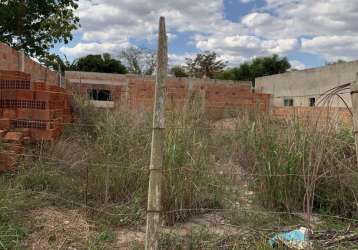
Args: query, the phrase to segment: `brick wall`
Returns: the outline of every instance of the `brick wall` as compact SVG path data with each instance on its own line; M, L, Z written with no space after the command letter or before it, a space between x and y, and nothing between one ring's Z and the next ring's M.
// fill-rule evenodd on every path
M18 131L26 132L31 139L38 140L54 140L62 133L63 123L69 123L72 119L69 102L69 95L66 90L55 85L49 85L41 81L32 81L31 75L23 72L15 71L4 71L0 70L0 130L10 131L14 129Z
M323 123L332 122L340 123L351 126L352 124L352 116L347 108L325 107L274 107L272 110L272 115L278 118L291 119L295 117L300 120Z
M50 70L28 57L24 57L24 72L30 74L33 81L39 80L44 81L48 84L58 84L58 76L57 72ZM6 70L17 71L21 70L21 57L20 53L14 49L3 43L0 43L0 70Z
M166 102L167 108L172 108L181 107L194 96L201 96L205 110L220 112L231 110L236 110L239 108L249 108L256 107L267 111L269 107L270 95L258 93L252 93L250 82L245 82L225 81L206 79L181 78L169 77L166 83L167 95ZM67 87L83 95L87 95L89 90L94 89L111 90L113 101L118 105L127 105L132 109L138 110L143 109L153 109L155 77L149 76L127 75L81 72L66 72L65 76Z
M30 74L18 71L0 70L0 142L1 146L0 159L0 172L15 169L18 158L23 152L25 144L34 141L54 141L60 136L63 130L64 124L72 122L72 117L70 105L70 95L65 89L53 84L51 85L47 84L43 81L32 81Z

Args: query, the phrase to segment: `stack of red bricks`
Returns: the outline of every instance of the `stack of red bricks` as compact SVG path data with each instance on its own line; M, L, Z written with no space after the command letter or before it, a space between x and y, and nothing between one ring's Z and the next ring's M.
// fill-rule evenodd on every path
M31 75L22 72L14 71L0 71L0 167L0 171L8 170L15 168L17 156L22 154L25 142L48 141L55 141L62 133L64 124L72 121L72 117L70 109L69 96L66 90L55 85L49 85L44 82L36 81L31 82Z

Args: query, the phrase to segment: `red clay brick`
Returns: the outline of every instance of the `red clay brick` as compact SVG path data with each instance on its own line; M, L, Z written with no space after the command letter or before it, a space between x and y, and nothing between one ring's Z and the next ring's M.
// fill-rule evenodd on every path
M3 110L2 114L3 118L16 119L17 115L16 117L16 109L3 109Z
M1 130L0 128L0 138L2 138L6 133L6 131L5 130Z
M15 169L16 163L16 156L10 152L2 151L4 152L0 152L0 172L10 171Z
M3 140L6 142L14 142L21 143L21 142L23 138L23 133L19 132L8 132L4 135Z
M34 81L31 86L33 89L22 89L22 82L17 81L23 79L30 81L30 76L21 72L11 71L1 71L2 80L5 85L0 85L7 88L0 91L0 128L8 130L12 128L23 131L27 131L26 137L35 136L37 140L53 140L58 137L62 131L64 121L71 122L72 118L68 91L55 85L51 86L47 85L44 81ZM14 82L9 82L10 78ZM9 140L12 138L4 138Z
M11 123L10 119L6 118L0 118L0 129L5 130L9 130L10 128Z
M17 143L3 143L3 147L7 150L5 151L11 152L15 154L19 154L23 152L24 148L25 147L21 144Z

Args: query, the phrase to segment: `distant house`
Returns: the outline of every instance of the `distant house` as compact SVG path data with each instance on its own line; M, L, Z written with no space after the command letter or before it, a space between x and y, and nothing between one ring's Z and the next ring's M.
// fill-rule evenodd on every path
M275 107L293 106L298 107L321 106L323 105L321 97L326 91L343 84L355 82L358 69L358 61L351 61L353 62L339 63L322 67L290 72L274 75L256 78L256 92L271 94L272 96L271 104ZM331 99L330 107L346 107L340 97L336 96ZM351 106L350 90L346 90L339 96L350 106Z

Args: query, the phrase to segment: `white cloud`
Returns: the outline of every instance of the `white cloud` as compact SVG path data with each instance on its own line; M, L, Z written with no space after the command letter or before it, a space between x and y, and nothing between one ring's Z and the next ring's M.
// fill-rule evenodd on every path
M358 58L358 24L358 1L354 0L265 0L266 4L263 8L256 8L236 22L225 19L224 6L224 0L127 0L79 0L79 6L78 13L82 26L80 30L82 37L81 41L73 48L65 47L61 48L61 52L73 57L84 55L89 53L118 52L121 48L129 46L131 40L155 42L156 40L158 17L162 15L166 16L167 25L170 41L179 36L181 32L190 32L190 44L200 50L214 50L223 58L236 63L259 56L275 53L285 55L292 51L302 51L322 56L328 60ZM174 62L182 62L187 54L180 55L176 54L172 56ZM255 0L238 0L242 3L252 2ZM295 62L298 68L302 66Z
M273 39L284 39L289 38L296 37L297 34L295 34L291 31L294 24L292 20L286 19L281 19L269 13L253 12L242 17L241 22L251 33L257 36Z
M185 59L188 58L192 58L196 55L191 53L190 53L186 53L181 55L175 54L170 54L168 55L169 59L169 64L172 65L184 65L185 63Z
M303 63L297 60L292 60L288 62L291 64L291 68L293 69L300 70L306 69L306 65Z
M190 32L206 34L217 32L233 32L238 31L240 24L231 22L225 19L223 13L223 0L198 0L194 1L190 0L178 0L174 1L154 0L80 0L79 5L78 14L82 25L80 30L82 37L80 44L73 48L62 48L62 52L70 53L74 55L80 54L90 47L92 52L94 47L98 48L98 53L102 53L100 44L105 44L105 48L111 47L115 48L124 41L128 41L132 38L141 41L155 41L158 24L158 17L163 14L166 18L167 28L170 39L175 39L176 33L181 32Z
M223 2L220 0L209 0L211 1L201 0L194 1L188 0L179 0L170 2L161 0L80 0L78 13L80 18L85 38L89 40L95 39L108 41L114 39L115 41L119 37L126 37L130 36L150 39L156 33L158 17L163 14L167 20L168 29L182 32L187 31L201 32L211 31L213 27L212 23L218 24L227 22L222 18Z
M271 22L273 18L274 17L267 13L261 13L255 12L247 15L242 18L242 23L247 26L251 28L252 28L258 25L263 25L268 22Z
M320 36L310 39L302 39L302 50L309 53L318 54L322 55L326 60L331 61L335 61L340 59L345 60L352 60L358 58L358 36Z
M259 56L277 53L279 54L283 54L296 49L299 47L299 42L295 39L266 40L259 38L255 36L241 36L238 35L234 36L229 36L222 38L210 37L206 38L204 37L197 41L197 47L203 50L217 51L220 55L235 56L248 59L254 55Z
M354 0L294 0L290 1L284 0L266 0L267 6L262 10L266 13L270 13L271 17L270 24L272 28L271 30L268 25L264 24L260 27L255 27L262 32L266 31L267 36L273 35L276 36L298 36L341 35L358 34L358 27L356 24L358 20L358 2ZM271 33L278 26L282 26L283 23L286 24L284 29L279 33Z
M72 47L64 47L60 48L60 52L64 53L65 55L70 56L74 58L76 58L90 54L97 54L110 53L116 56L116 52L117 53L122 49L127 47L131 45L128 42L124 41L120 44L106 43L99 43L95 42L91 43L79 43L75 46L71 48Z

